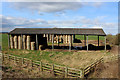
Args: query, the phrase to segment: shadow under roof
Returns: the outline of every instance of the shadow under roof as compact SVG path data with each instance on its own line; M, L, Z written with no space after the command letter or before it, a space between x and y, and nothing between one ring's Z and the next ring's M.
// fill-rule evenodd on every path
M98 29L92 28L16 28L10 32L8 33L11 34L72 34L87 35L97 35L106 36L105 31L104 33L103 29L99 29L98 27Z

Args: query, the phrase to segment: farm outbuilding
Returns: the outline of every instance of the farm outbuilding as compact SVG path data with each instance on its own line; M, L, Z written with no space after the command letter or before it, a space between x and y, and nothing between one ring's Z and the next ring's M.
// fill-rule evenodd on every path
M104 36L105 38L105 45L104 49L106 50L106 35L104 31L102 30L104 29L100 29L84 28L17 28L8 33L8 47L11 49L20 49L35 50L40 50L45 49L48 45L48 43L51 43L52 45L52 49L54 49L54 43L57 43L59 47L59 45L60 43L69 44L69 50L73 49L72 48L72 45L75 41L75 35L84 35L84 43L87 48L85 49L88 50L89 50L88 43L88 35L94 35L98 36L98 47L99 45L99 36Z

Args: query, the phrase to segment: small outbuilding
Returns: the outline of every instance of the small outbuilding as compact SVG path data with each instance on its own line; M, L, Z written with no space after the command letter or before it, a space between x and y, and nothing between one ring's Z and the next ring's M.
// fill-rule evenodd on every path
M99 45L99 36L104 36L105 38L105 45L104 49L106 50L106 35L104 31L103 30L103 29L81 28L17 28L8 33L8 47L11 49L20 49L35 50L40 50L44 49L48 46L48 42L51 43L52 43L52 49L54 49L54 43L57 43L59 47L59 43L68 43L69 45L69 50L73 49L72 48L72 43L74 43L75 39L75 35L84 35L84 42L86 47L87 45L87 49L85 50L89 50L88 43L88 35L93 35L98 36L98 47Z

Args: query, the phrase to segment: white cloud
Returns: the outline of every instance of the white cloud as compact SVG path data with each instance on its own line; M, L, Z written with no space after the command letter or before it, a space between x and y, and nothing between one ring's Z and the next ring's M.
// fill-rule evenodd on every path
M1 21L2 19L1 23L2 21L2 31L7 31L11 30L15 28L20 28L27 27L31 28L29 27L37 27L35 28L40 27L38 28L45 27L53 27L47 23L47 21L40 19L28 19L20 17L16 17L2 16L1 14L0 19Z
M102 16L99 16L93 19L90 19L83 16L81 16L74 19L71 19L71 20L69 19L69 20L50 20L50 21L48 21L49 24L53 24L53 25L68 25L69 26L69 25L73 25L73 27L77 26L78 25L82 27L94 27L94 28L97 27L97 28L100 27L101 28L102 27L102 28L116 28L118 24L117 23L104 22L104 21L102 21L103 18L106 18ZM83 26L83 25L85 25ZM100 18L100 19L99 19ZM102 18L102 19L101 18ZM73 24L74 24L74 25ZM86 26L85 26L86 25Z
M71 19L67 20L51 20L47 21L42 19L29 19L18 17L20 18L5 16L1 16L0 14L0 20L2 20L2 25L3 31L9 31L15 28L49 28L47 27L51 28L49 27L65 28L102 28L104 29L106 33L116 34L118 30L118 25L117 23L107 22L103 22L102 19L99 19L100 16L97 17L93 19L90 19L83 16L78 17L76 20L76 18L69 20ZM101 16L103 19L105 18Z
M81 7L82 7L82 3L78 3L74 2L73 3L69 2L71 3L67 2L26 2L20 3L22 2L15 2L17 3L12 3L12 7L18 10L25 10L38 11L39 13L42 12L57 12L67 10L75 10Z
M84 6L92 6L97 7L102 5L104 3L100 2L91 2L93 3L87 2L79 2L76 1L72 2L17 2L11 3L11 7L16 9L19 10L26 10L24 11L28 10L32 12L32 14L35 10L36 11L39 13L44 12L50 13L53 12L51 13L56 12L63 12L67 10L76 10Z

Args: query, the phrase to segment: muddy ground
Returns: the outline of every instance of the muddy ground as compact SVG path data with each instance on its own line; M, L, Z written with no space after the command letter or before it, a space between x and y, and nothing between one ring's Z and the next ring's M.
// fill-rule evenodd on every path
M93 74L89 75L89 78L116 78L120 77L120 75L117 73L119 72L118 65L118 60L110 62L108 62L98 65L95 70Z

